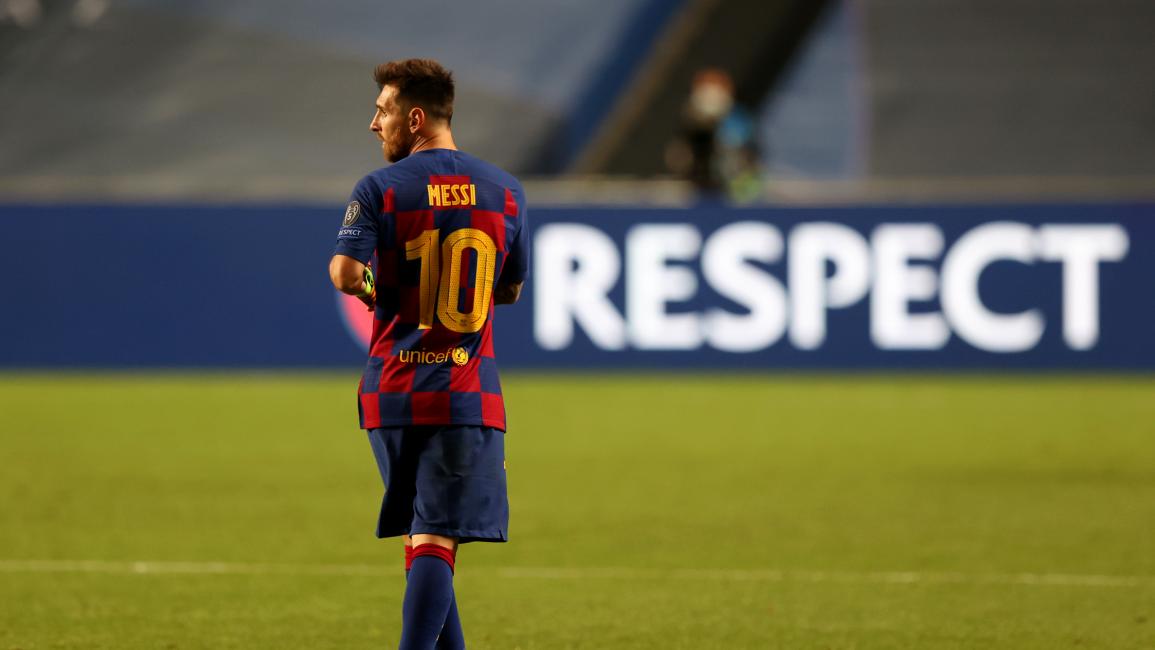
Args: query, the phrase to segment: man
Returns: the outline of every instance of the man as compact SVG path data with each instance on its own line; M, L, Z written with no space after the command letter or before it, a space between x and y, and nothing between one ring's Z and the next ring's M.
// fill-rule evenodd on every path
M367 431L386 489L377 526L377 537L403 536L408 580L404 599L401 650L464 648L452 580L458 544L473 541L506 542L508 517L504 455L505 414L492 342L493 305L516 303L527 273L529 240L524 191L516 178L492 165L457 150L451 131L454 85L451 73L435 61L413 59L382 64L374 72L380 92L370 129L380 141L384 158L393 165L368 174L357 184L347 208L329 270L337 290L359 297L375 314L368 361L359 388L360 423Z

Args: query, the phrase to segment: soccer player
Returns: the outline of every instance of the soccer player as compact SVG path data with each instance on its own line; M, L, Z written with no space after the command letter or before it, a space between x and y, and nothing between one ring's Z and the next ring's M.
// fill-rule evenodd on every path
M504 453L505 414L492 340L494 305L516 303L527 273L529 240L524 190L513 176L456 148L451 130L455 86L451 73L433 60L412 59L381 64L374 73L380 91L370 126L391 166L369 173L355 187L345 213L330 266L330 278L338 290L358 297L375 313L369 356L359 387L359 422L367 432L386 489L375 534L379 537L403 536L407 577L400 650L457 649L465 647L452 583L458 544L473 541L507 541L508 509Z

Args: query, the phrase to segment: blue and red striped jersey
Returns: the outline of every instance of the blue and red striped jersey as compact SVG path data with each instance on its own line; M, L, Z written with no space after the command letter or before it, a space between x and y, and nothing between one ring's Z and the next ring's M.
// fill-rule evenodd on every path
M419 425L478 425L506 429L506 417L492 339L493 293L498 283L521 283L528 273L529 239L524 191L516 178L491 164L456 150L434 149L413 153L391 166L370 173L356 185L339 231L335 253L373 264L377 285L377 299L368 360L358 391L361 428Z

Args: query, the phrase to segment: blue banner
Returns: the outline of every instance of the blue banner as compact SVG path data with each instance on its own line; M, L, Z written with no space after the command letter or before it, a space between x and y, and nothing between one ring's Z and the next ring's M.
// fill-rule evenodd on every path
M496 353L503 367L568 368L1064 369L1069 370L1155 370L1155 204L887 206L731 209L531 209L534 239L532 276L520 304L496 308ZM287 206L52 206L0 205L0 282L5 300L0 327L0 365L10 367L317 367L358 365L364 361L367 315L357 302L333 292L326 271L343 208Z

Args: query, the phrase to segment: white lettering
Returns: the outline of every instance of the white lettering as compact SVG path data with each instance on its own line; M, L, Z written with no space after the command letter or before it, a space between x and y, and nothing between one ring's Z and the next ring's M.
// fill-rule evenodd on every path
M749 352L766 348L778 341L785 332L787 321L786 312L787 298L782 284L772 276L746 262L751 260L770 264L781 260L784 248L782 236L775 226L759 222L739 222L722 227L707 240L702 253L702 270L707 283L721 295L750 310L748 315L735 314L722 309L712 309L704 317L706 341L714 348L729 352Z
M869 252L868 245L861 235L849 227L833 223L818 222L798 225L789 235L788 283L790 291L791 311L789 337L794 346L805 351L821 347L826 337L826 308L842 308L853 304L865 296L870 284ZM834 263L834 273L828 279L826 275L826 262Z
M704 244L698 226L686 223L640 224L628 231L622 252L615 241L596 227L573 223L544 225L535 235L534 336L541 348L558 351L572 345L577 325L600 350L695 350L705 345L724 352L743 353L767 349L786 336L797 350L819 350L827 339L829 311L857 305L869 294L869 333L874 345L880 350L940 350L956 335L972 347L989 352L1014 353L1035 349L1047 328L1040 297L1002 285L994 295L1009 295L1020 301L1017 314L992 311L980 293L984 271L993 264L1055 262L1062 266L1062 337L1069 350L1090 350L1100 339L1101 264L1122 261L1129 252L1128 232L1119 224L1049 224L1038 227L1016 222L994 222L976 226L948 247L940 226L929 223L883 223L874 228L869 242L850 226L826 222L801 223L786 236L771 223L745 220L720 227ZM701 279L725 303L688 308L699 298ZM624 309L617 308L609 295L624 293ZM767 266L786 264L786 278ZM918 305L940 301L940 312ZM1034 273L1054 273L1055 266L1043 266ZM700 258L700 274L692 265ZM1032 276L1031 287L1043 281Z
M944 242L941 230L933 224L882 224L875 229L872 235L874 267L874 283L871 296L871 338L880 349L942 349L949 340L951 332L943 316L939 312L911 314L908 308L909 302L932 300L938 293L938 278L934 269L926 265L912 266L910 260L934 260L942 253Z
M689 300L694 297L698 287L697 275L689 268L667 265L667 261L693 261L701 248L701 236L694 226L687 224L644 224L633 227L628 233L626 239L627 258L626 269L628 331L633 345L640 349L694 349L702 344L702 329L696 313L667 314L666 303Z
M1045 225L1040 228L1039 243L1041 257L1045 260L1062 262L1063 310L1063 335L1066 342L1072 349L1085 350L1093 348L1099 340L1099 262L1120 262L1127 254L1129 247L1128 235L1122 227L1116 224L1093 225L1082 224L1078 225Z
M976 227L962 236L951 249L944 260L942 272L942 304L944 312L954 331L969 344L987 351L1005 353L1026 351L1037 345L1044 331L1044 319L1038 309L1030 309L1017 314L1000 314L989 311L982 302L978 289L980 275L987 266L997 260L1011 260L1026 264L1034 263L1034 234L1031 227L1022 223L997 222Z
M626 343L626 328L622 317L608 298L608 294L617 282L621 271L620 255L612 239L595 227L573 223L545 225L537 231L534 243L534 307L535 339L542 348L550 350L564 349L572 343L576 320L594 344L603 349L622 350Z

